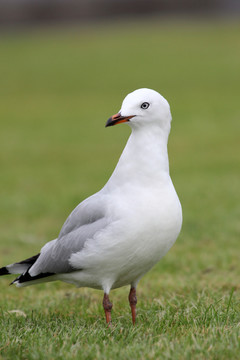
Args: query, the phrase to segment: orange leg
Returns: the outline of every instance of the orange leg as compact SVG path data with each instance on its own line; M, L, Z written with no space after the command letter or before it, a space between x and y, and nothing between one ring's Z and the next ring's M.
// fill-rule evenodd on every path
M131 309L132 315L132 319L133 325L135 325L136 315L136 309L137 299L136 292L136 288L132 287L130 290L129 297L129 302Z
M111 323L111 317L112 303L110 302L108 294L104 293L103 302L103 307L105 312L106 320L107 324Z

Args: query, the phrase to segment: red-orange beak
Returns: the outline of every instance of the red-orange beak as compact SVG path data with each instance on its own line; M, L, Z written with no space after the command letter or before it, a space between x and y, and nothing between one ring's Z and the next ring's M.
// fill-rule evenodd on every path
M109 118L105 126L106 127L115 125L121 123L127 122L136 115L128 116L122 116L120 115L122 114L118 113Z

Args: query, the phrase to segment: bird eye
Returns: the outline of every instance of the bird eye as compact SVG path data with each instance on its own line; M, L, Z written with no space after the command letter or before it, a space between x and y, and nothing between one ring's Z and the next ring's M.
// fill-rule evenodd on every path
M144 109L146 109L151 105L147 102L145 102L141 104L141 108Z

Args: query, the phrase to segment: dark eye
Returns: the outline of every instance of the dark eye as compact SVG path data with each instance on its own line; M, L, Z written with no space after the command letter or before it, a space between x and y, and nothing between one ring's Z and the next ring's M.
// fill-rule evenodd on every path
M141 108L144 109L146 109L151 105L147 102L145 102L141 104Z

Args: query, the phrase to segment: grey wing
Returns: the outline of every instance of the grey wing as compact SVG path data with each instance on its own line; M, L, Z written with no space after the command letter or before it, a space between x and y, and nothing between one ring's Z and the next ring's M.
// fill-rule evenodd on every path
M109 224L109 220L106 216L106 212L104 208L104 203L101 196L96 196L99 194L95 194L78 205L73 211L67 219L62 228L58 238L49 242L42 248L38 259L30 269L29 272L31 276L35 276L41 273L64 273L77 270L69 264L69 260L72 254L81 251L87 239L91 239L97 232L102 230ZM78 269L82 269L80 265Z
M82 225L91 224L105 217L106 212L106 208L104 198L104 194L103 196L101 191L88 198L82 202L74 209L65 222L59 234L58 239L60 239L71 232L82 226Z

